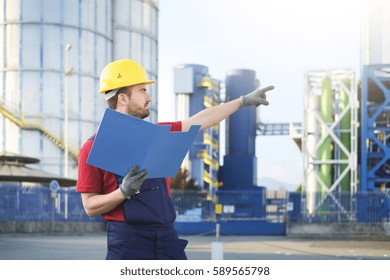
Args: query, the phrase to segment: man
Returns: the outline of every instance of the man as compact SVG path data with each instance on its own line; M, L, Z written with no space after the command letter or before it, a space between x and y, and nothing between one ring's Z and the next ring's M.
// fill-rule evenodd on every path
M106 259L187 259L184 249L188 242L179 238L173 224L176 217L172 202L168 194L165 178L147 179L147 170L139 171L138 166L134 166L124 178L107 171L85 164L93 143L94 137L90 137L83 146L80 152L77 191L81 193L84 209L89 216L101 215L107 222L107 240L108 246ZM147 91L146 86L155 82L147 79L145 70L135 61L125 59L112 62L103 69L100 78L100 91L104 96L110 108L129 115L142 119L149 116L148 108L151 98ZM242 97L214 107L205 109L186 120L169 123L172 131L188 131L191 125L200 125L202 130L212 126L223 120L243 106L251 106L268 105L265 93L273 88L273 85L263 89L256 90Z

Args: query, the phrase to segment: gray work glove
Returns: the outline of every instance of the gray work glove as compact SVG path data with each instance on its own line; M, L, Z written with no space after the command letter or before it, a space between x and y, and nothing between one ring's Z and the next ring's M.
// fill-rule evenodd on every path
M242 96L242 102L241 107L255 105L256 107L260 105L269 105L269 103L266 99L266 95L265 93L270 90L274 89L274 86L269 86L261 89L257 89L247 94Z
M138 193L139 193L141 186L146 178L148 173L145 169L137 173L138 169L139 171L139 166L137 165L133 167L123 179L122 183L119 187L124 195L125 195L127 199L129 199L134 195Z

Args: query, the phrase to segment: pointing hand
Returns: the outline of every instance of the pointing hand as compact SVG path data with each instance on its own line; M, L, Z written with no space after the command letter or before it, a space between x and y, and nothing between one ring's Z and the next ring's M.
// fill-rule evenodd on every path
M265 105L265 106L269 105L269 103L266 99L266 92L274 89L274 85L273 87L272 85L261 89L257 89L247 94L242 96L242 102L241 107L254 105L257 107L261 105Z

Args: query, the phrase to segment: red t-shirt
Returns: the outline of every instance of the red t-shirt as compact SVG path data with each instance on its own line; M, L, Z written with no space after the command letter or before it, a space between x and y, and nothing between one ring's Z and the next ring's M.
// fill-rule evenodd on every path
M79 157L78 178L76 187L76 191L82 193L92 193L107 194L115 191L118 187L114 173L109 172L87 164L86 162L88 158L91 148L93 144L93 140L89 139L84 144L80 151ZM115 208L111 211L101 215L105 220L120 221L125 221L124 216L122 208L122 203ZM170 131L182 131L182 124L179 120L178 122L169 122L157 123L160 125L171 125Z

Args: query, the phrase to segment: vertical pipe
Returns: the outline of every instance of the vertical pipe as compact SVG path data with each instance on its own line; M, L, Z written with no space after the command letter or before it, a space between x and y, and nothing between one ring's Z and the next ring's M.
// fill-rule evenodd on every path
M64 201L64 216L65 220L68 220L68 188L65 188Z
M360 140L361 144L361 177L360 192L364 192L368 191L368 182L367 173L368 169L367 162L367 149L368 129L368 111L367 107L368 95L368 83L369 71L368 66L364 66L363 69L362 85L361 102L361 136Z
M3 1L3 37L2 39L4 43L3 46L3 53L1 54L3 57L3 65L1 65L2 69L2 85L1 92L2 90L2 95L1 97L4 102L5 100L5 93L6 85L5 87L6 75L6 71L5 73L6 65L7 51L5 42L7 37L6 34L7 29L6 28L7 24L6 23L6 12L7 4L6 6L7 1ZM5 118L3 118L2 123L2 141L1 146L2 150L6 151L6 136L5 138L6 132L6 123Z
M317 120L316 116L319 111L319 100L320 96L313 94L308 97L308 104L306 120L307 124L307 153L310 160L306 170L307 188L307 209L309 214L313 214L315 210L316 201L317 181L316 177L317 171L317 166L311 162L317 159L317 154L316 145L318 141L318 129Z
M44 21L43 17L44 13L44 5L42 0L41 0L39 6L40 4L41 9L40 18L40 36L39 51L40 49L39 58L40 58L39 65L39 112L44 112L44 100L43 95L44 89L43 82L44 76L43 67L44 69L43 60L43 55L44 55L43 51L44 31L43 29L44 25ZM38 157L42 158L46 157L45 153L44 142L43 136L39 138L40 146L39 150L40 156ZM40 161L41 166L42 165L42 161Z
M68 178L68 168L69 164L68 163L69 159L68 140L68 126L69 128L68 117L69 119L68 112L69 107L68 104L68 82L71 70L69 68L69 52L72 46L68 43L66 46L65 51L65 77L64 98L64 176Z
M19 69L23 69L24 68L22 52L23 40L23 33L24 29L23 20L23 12L22 14L23 6L23 1L20 2L19 17L20 27L19 38L19 42L18 46L19 52ZM20 110L22 109L23 100L24 96L23 91L23 72L19 71L18 75L19 75L18 83L19 83L18 87L19 105L19 109L24 119L24 111ZM23 133L21 128L17 128L19 129L19 133L18 146L19 151L23 151L23 140L22 142Z
M330 136L326 136L325 139L318 149L318 156L320 161L322 161L320 167L319 176L325 185L326 188L329 189L332 183L332 178L331 169L332 165L327 161L332 159L332 140ZM330 77L326 76L322 82L322 91L320 103L320 116L323 121L328 125L332 123L333 119L332 98L332 86ZM327 133L326 127L321 127L321 137L324 137ZM322 193L327 190L320 185L319 186L319 191Z
M98 57L98 50L97 52L98 46L98 42L97 37L98 32L97 19L99 15L98 14L98 6L97 1L95 1L94 12L94 47L93 49L94 57ZM93 119L97 119L98 117L97 98L93 98L93 109L94 107L93 114ZM97 77L98 75L97 59L94 59L94 63L93 72L94 77ZM93 93L97 93L98 91L98 84L97 79L95 79L93 91ZM80 136L79 138L79 144L80 148L82 145L82 141Z

